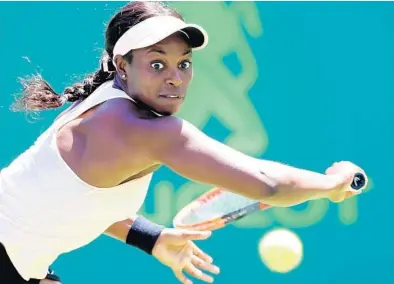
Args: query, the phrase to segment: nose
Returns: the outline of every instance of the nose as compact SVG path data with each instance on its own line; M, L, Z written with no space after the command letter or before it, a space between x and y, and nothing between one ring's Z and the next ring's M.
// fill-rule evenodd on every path
M167 84L173 87L180 87L178 86L182 85L183 81L181 77L181 75L179 71L174 71L176 72L172 72L168 78L166 80L166 84Z

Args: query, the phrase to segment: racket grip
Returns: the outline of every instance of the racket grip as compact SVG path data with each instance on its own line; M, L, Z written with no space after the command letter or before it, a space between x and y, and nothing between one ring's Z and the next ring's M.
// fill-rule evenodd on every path
M366 177L361 173L356 173L353 179L353 181L351 185L352 189L359 190L365 186L366 181Z

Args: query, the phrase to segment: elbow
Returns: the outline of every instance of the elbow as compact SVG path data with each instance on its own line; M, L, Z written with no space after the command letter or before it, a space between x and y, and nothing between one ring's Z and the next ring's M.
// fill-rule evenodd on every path
M299 193L297 193L297 186L293 181L285 182L287 181L282 181L275 184L269 185L265 184L265 185L261 191L261 195L258 200L263 203L268 204L272 206L279 206L281 207L286 206L291 206L299 203L300 197Z
M261 201L271 199L275 197L278 194L280 186L276 183L267 183L267 181L263 180L258 180L256 183L252 184L248 187L246 187L250 189L246 191L244 190L242 193L244 196L250 199L255 200ZM245 184L244 187L245 189Z
M268 201L275 200L279 198L283 195L284 192L289 193L293 191L297 186L295 182L293 180L289 179L284 179L280 180L280 181L276 179L270 178L263 174L263 178L260 185L258 192L258 196L256 196L256 200L268 202Z
M275 185L271 185L264 183L263 183L256 192L256 196L253 197L254 200L260 200L258 201L268 200L274 198L278 194L279 190L279 186Z

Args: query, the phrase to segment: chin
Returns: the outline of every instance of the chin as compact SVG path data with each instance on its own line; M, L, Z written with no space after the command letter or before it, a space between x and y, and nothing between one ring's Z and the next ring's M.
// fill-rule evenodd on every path
M176 106L170 107L167 106L167 107L158 108L157 110L154 110L158 113L164 116L170 116L175 114L179 112L180 108L180 106Z

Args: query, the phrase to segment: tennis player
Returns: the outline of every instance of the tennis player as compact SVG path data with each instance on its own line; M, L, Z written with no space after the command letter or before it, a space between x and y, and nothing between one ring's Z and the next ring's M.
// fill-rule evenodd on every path
M314 199L325 198L338 202L346 197L345 189L349 186L355 173L363 170L349 162L340 162L330 167L326 175L296 168L279 163L250 157L212 139L186 121L173 116L183 104L193 73L192 53L207 46L208 37L203 28L193 24L187 24L176 11L159 2L133 2L120 10L109 22L105 36L105 51L99 69L81 82L67 88L59 95L39 76L25 80L23 95L13 106L21 110L34 111L58 108L67 102L73 102L36 141L32 146L1 171L0 188L0 274L0 283L37 283L47 277L48 268L59 256L88 244L104 233L151 254L161 262L172 269L181 283L192 283L185 273L207 282L214 280L207 272L218 273L218 268L212 264L212 258L200 250L192 241L209 238L210 233L165 228L136 214L145 199L153 172L163 164L184 177L202 183L222 187L239 194L274 205L289 206Z

